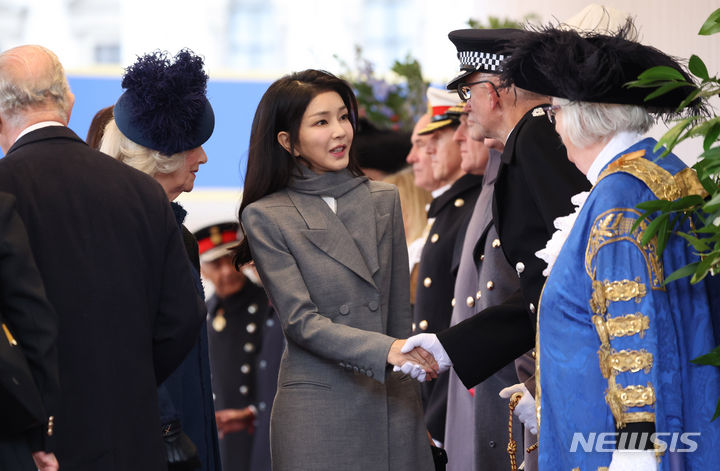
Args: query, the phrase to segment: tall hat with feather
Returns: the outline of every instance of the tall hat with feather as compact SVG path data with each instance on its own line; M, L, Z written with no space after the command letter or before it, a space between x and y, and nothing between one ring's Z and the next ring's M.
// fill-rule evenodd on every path
M207 75L203 69L203 58L184 48L171 61L166 52L157 51L143 56L127 69L122 81L122 86L125 90L116 103L114 110L114 116L117 126L124 135L134 142L168 156L198 147L208 140L214 130L214 115L213 110L206 96Z
M635 105L646 108L649 112L662 113L672 113L692 91L691 87L679 87L666 94L646 100L651 91L646 88L630 88L626 84L637 79L642 72L652 67L663 66L677 70L687 81L694 83L677 60L654 48L629 39L636 31L629 18L625 24L614 35L596 34L581 34L576 31L552 27L520 37L512 42L513 54L505 63L501 77L504 85L512 83L521 88L537 93L575 101ZM701 107L701 102L697 100L690 105L696 108Z

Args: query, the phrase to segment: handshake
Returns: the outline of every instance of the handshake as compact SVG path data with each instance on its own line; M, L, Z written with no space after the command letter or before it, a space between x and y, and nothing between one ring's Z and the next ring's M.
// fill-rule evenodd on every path
M424 333L413 336L406 340L396 340L392 345L388 357L388 363L394 365L393 371L399 371L410 376L420 382L429 381L436 378L438 374L446 371L452 367L452 362L435 334Z

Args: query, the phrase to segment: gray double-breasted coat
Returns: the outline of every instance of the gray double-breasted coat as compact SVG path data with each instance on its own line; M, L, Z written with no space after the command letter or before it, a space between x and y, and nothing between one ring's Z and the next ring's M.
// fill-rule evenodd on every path
M393 372L386 359L393 340L410 336L411 322L407 253L398 193L392 185L366 181L337 198L337 214L317 195L284 189L256 201L243 210L242 221L252 254L265 287L280 318L287 341L280 368L277 393L270 420L273 470L433 470L433 465L423 419L418 384L407 376Z

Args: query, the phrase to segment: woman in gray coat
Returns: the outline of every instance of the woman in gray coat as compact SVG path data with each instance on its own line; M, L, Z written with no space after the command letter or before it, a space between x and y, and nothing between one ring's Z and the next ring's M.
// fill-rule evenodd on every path
M271 442L273 470L432 470L433 462L423 419L417 381L391 369L411 361L433 377L437 366L424 350L416 350L406 355L399 352L410 330L408 263L400 204L396 187L363 178L350 152L357 116L357 102L348 84L324 71L308 70L284 77L271 85L259 104L252 127L246 182L239 214L246 238L238 248L236 262L242 264L254 259L266 290L280 318L287 343L282 360L271 421Z

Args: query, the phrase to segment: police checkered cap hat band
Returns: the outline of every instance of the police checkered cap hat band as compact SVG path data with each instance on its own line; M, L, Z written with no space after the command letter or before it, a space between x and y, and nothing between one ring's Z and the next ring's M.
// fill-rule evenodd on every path
M474 51L460 51L457 53L462 69L469 68L482 71L499 73L501 70L501 65L506 56L502 54L498 54L486 52Z
M498 74L502 73L502 65L512 52L509 47L510 41L514 38L527 33L526 31L517 29L464 29L450 32L448 36L455 46L460 64L461 73L447 84L447 88L454 91L460 82L464 81L465 77L475 72Z

